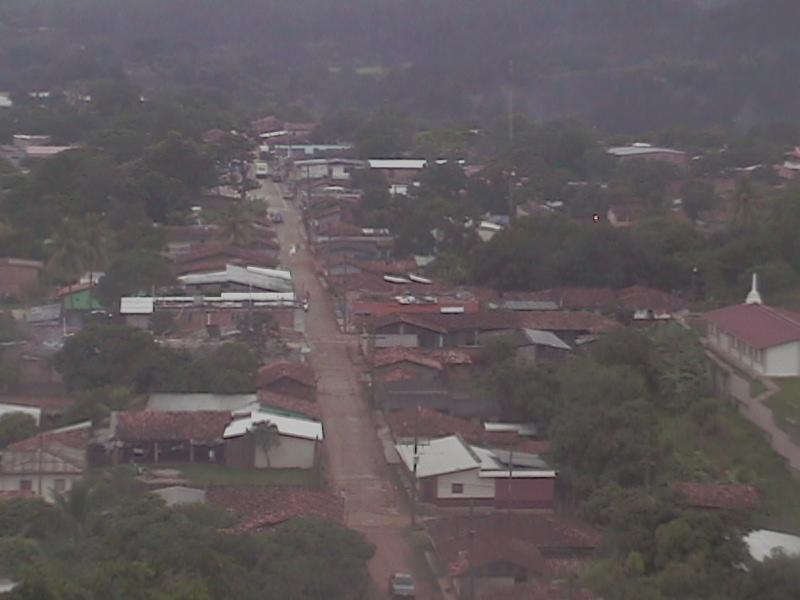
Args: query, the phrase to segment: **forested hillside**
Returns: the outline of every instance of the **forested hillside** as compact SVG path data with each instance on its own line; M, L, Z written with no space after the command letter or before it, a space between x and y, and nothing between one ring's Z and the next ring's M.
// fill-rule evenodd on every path
M267 99L316 111L338 106L360 107L390 104L397 109L426 116L479 119L494 114L505 105L509 80L517 91L516 106L542 121L573 114L613 132L733 123L743 126L799 116L800 82L794 67L800 48L796 38L800 16L792 0L592 0L540 0L533 2L466 0L421 1L353 0L345 3L328 0L234 0L222 3L211 0L77 0L69 3L52 0L7 0L0 9L0 89L22 90L125 74L144 87L176 85L221 89L253 104Z

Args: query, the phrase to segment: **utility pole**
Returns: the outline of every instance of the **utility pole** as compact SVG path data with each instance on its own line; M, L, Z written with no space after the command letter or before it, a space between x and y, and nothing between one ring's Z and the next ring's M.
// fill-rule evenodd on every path
M417 488L417 470L419 459L418 448L419 450L419 420L420 406L418 403L415 410L414 431L413 456L413 471L411 495L411 524L412 528L416 527L416 510Z
M43 463L42 459L43 449L43 435L40 431L38 434L37 465L38 483L38 496L43 499L43 484L42 473Z
M509 98L508 117L509 139L509 151L513 164L514 126L514 101L513 60L509 60ZM508 202L509 226L513 223L516 211L514 203L513 190L515 173L513 167L509 174L508 183Z
M507 510L508 514L510 514L512 510L513 506L513 451L514 453L513 441L509 446L509 477L508 490L509 494Z
M468 562L468 600L475 600L474 577L474 566L473 561L475 542L475 535L476 533L474 523L474 501L470 497L469 508L469 539Z

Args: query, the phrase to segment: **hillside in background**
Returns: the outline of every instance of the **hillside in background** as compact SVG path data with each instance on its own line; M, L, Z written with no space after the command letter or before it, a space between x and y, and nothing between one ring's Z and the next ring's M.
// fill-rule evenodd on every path
M576 115L611 132L722 124L748 125L800 116L800 76L798 72L800 13L792 0L543 0L528 3L515 0L347 0L226 0L6 0L0 7L0 88L21 91L124 74L146 88L178 86L223 90L251 106L273 102L323 112L342 107L355 108L387 105L419 116L484 119L505 108L509 81L515 85L517 108L540 120Z

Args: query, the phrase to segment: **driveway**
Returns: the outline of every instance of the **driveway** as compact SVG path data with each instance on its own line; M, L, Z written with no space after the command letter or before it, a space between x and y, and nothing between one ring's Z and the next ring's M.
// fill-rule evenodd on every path
M371 410L362 395L359 374L351 358L356 355L358 342L355 336L342 334L337 327L331 301L316 275L314 263L303 235L301 217L292 203L283 201L277 185L268 181L261 186L272 210L280 210L284 215L284 223L278 227L282 264L291 269L297 292L310 294L310 310L305 316L306 337L310 347L310 362L318 379L318 401L324 419L327 472L331 487L344 495L347 525L361 532L376 545L376 554L368 566L379 591L385 591L391 573L398 571L411 572L411 549L404 535L409 523L409 517L399 496L391 481L381 445L371 418ZM429 600L437 597L416 573L419 589L418 598ZM297 250L291 256L289 250L293 245Z

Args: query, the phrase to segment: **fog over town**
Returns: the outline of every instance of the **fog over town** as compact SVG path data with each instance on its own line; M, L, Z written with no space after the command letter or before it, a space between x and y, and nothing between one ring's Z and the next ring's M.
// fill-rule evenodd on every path
M1 0L0 5L0 599L27 600L800 600L800 11L795 0Z

